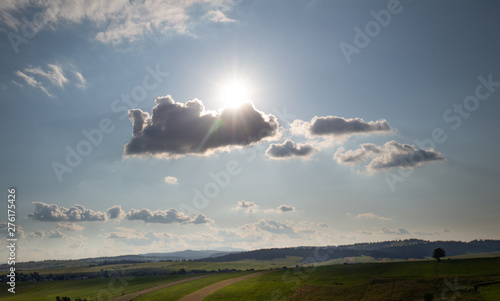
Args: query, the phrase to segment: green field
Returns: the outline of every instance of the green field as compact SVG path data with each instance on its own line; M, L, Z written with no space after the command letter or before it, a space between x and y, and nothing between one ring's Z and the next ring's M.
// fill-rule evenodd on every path
M209 296L204 300L364 300L424 300L425 294L434 296L435 300L500 300L500 257L457 259L444 260L439 263L433 260L375 263L369 257L351 258L349 262L369 262L364 263L310 267L294 267L300 258L290 257L286 259L271 261L262 261L248 260L237 262L216 263L208 262L180 262L158 263L150 263L130 265L131 270L144 272L164 268L164 264L173 269L217 269L234 268L245 269L260 266L264 269L274 268L276 270L266 275L248 279L226 287ZM102 279L53 281L49 282L18 282L15 295L8 293L6 283L1 283L0 300L55 300L55 296L68 296L74 299L78 297L90 300L107 300L114 297L185 278L199 276L200 274L191 275L143 276ZM209 285L229 278L238 277L250 272L220 273L146 294L134 300L176 300L183 296ZM113 269L115 266L101 266Z
M257 270L274 268L286 266L291 267L301 262L302 257L289 256L286 258L271 260L245 260L229 262L203 262L193 261L171 262L151 262L127 264L114 264L99 266L79 266L74 263L70 263L66 267L63 262L58 262L56 266L51 267L47 265L37 269L26 268L20 272L27 274L37 272L41 275L46 275L51 274L55 275L62 274L86 274L99 273L102 271L107 271L121 275L131 275L140 276L149 273L169 273L183 269L190 271L195 269L200 270L214 271L228 269L245 270L253 268ZM1 273L8 273L8 270L0 270Z
M475 290L475 285L500 281L500 258L480 258L480 259L446 260L439 263L432 261L426 261L379 263L326 266L311 268L300 268L277 271L263 276L245 280L222 289L208 296L205 300L354 300L424 300L425 294L432 294L436 300L500 300L500 284L494 284L482 286Z
M89 300L107 300L111 297L121 296L122 292L126 294L154 286L183 279L191 277L195 277L200 275L170 275L168 276L151 276L129 277L102 279L70 280L46 282L20 282L16 284L16 294L7 292L7 283L1 283L0 300L20 300L41 301L48 300L52 301L56 300L56 296L67 296L73 299L78 298L86 298Z
M218 274L194 281L178 285L146 294L133 300L136 301L152 301L154 300L171 301L177 300L189 294L209 285L228 279L243 276L248 274L251 272L234 272L230 273L224 273Z

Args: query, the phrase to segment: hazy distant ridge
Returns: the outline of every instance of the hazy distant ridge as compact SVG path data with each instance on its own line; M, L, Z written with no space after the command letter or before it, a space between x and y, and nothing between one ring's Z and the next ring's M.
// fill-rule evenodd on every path
M303 247L281 248L264 249L228 254L223 256L199 259L202 261L213 261L218 262L244 260L244 259L269 260L291 256L297 256L304 257L304 263L325 261L339 258L361 256L370 256L376 258L409 259L411 258L422 259L431 256L434 249L440 247L446 250L447 256L452 256L473 253L493 252L500 251L500 240L476 240L468 242L454 241L435 241L435 242L413 239L400 241L390 241L374 243L362 243L350 245L319 247Z

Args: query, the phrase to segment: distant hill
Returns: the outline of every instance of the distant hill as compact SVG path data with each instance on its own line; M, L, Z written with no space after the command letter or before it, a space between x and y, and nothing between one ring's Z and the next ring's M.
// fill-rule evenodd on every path
M495 252L500 250L500 240L474 240L469 242L453 241L429 241L414 239L407 240L389 241L373 243L361 243L350 245L331 246L321 247L302 247L280 248L263 249L229 254L217 257L199 259L199 261L210 261L214 262L235 261L248 259L263 260L270 260L292 256L298 256L303 257L303 263L312 263L347 257L366 256L377 258L406 259L422 259L431 256L434 249L440 247L445 249L447 256L452 256L473 253Z
M148 253L139 255L139 256L175 260L193 260L197 259L214 257L223 256L232 253L227 251L207 250L186 250L182 251L163 253Z

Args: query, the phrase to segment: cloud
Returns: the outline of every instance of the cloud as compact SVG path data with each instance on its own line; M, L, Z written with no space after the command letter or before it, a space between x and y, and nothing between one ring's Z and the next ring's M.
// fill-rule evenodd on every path
M281 213L292 212L296 211L295 207L287 205L281 205L274 209L268 209L264 211L267 213Z
M414 231L413 234L416 235L426 236L431 235L437 235L441 233L437 232L433 232L419 231Z
M384 227L384 228L381 229L381 233L384 234L394 234L398 235L411 234L410 232L405 229L401 228L395 229L397 230L389 229Z
M41 238L45 237L45 231L41 229L40 230L33 232L29 234L31 236L29 237L37 238Z
M276 234L285 234L293 236L297 236L297 234L293 227L287 224L278 221L265 218L256 223L247 224L239 228L243 229L241 230L259 231L259 230Z
M82 90L86 89L87 87L87 83L85 79L81 73L77 71L73 71L75 77L77 82L75 84L76 87Z
M301 120L295 120L291 125L292 134L293 133L297 135L322 136L347 137L358 134L374 134L387 133L392 131L392 129L387 121L383 119L376 121L366 121L360 118L346 118L335 116L331 116L321 117L315 116L309 123Z
M274 159L284 159L296 157L300 157L309 158L313 154L315 150L313 146L306 144L295 144L292 140L287 140L281 144L271 144L269 148L267 149L266 154L270 157Z
M125 212L124 212L119 204L108 209L106 214L109 219L118 219L123 217L124 215L125 217Z
M67 238L67 236L58 230L52 230L48 233L47 237L53 239L58 239Z
M95 211L88 209L81 205L75 205L69 209L53 204L47 204L40 202L32 202L35 206L34 211L28 214L28 217L40 221L61 221L78 222L82 222L105 221L106 217L105 213L99 211Z
M246 214L247 213L255 213L258 209L258 205L253 202L249 201L245 201L241 200L243 201L238 201L236 206L233 208L231 209L236 210L244 210Z
M94 28L90 32L96 32L95 39L103 43L117 44L139 40L145 35L158 34L169 36L175 34L184 34L193 36L193 29L206 24L207 22L224 23L234 22L234 20L227 18L225 13L232 9L233 0L220 0L216 1L196 0L185 1L171 0L116 0L112 1L98 0L89 2L84 0L66 1L46 1L42 0L26 1L15 1L5 0L0 2L0 29L20 30L22 24L21 17L35 11L40 13L39 19L44 21L40 28L36 27L36 32L46 26L52 29L57 29L72 23L80 24L85 23Z
M19 70L17 70L14 74L20 77L30 86L36 88L40 88L47 96L52 97L56 97L50 93L42 84L42 83L38 81L32 76L30 76L24 73ZM22 88L23 86L14 81L15 84L19 86L19 84Z
M147 223L155 223L170 224L174 223L189 224L204 224L211 223L214 221L201 214L194 218L194 219L190 217L175 209L171 208L166 210L158 210L152 211L148 209L142 209L140 210L132 209L126 214L125 219L130 220L141 220Z
M80 231L84 229L83 227L75 223L65 222L60 222L56 224L56 228L59 229L69 231Z
M218 23L232 23L236 22L236 20L228 18L222 11L218 10L214 10L210 11L203 17L213 22Z
M199 214L197 217L192 220L192 223L195 224L206 224L213 223L214 221L214 220L207 218L205 215Z
M45 70L41 67L29 67L14 72L14 74L24 80L26 84L31 87L40 89L48 96L54 98L54 94L50 93L47 87L49 84L58 88L63 89L65 84L69 83L70 81L66 75L64 69L67 69L66 72L72 74L72 82L75 81L75 86L81 89L85 89L87 85L84 76L72 65L68 65L64 67L61 65L51 64L47 64L47 68ZM22 85L14 81L12 82L18 86L23 87Z
M412 145L404 144L400 144L395 141L390 141L381 146L377 146L370 143L362 144L359 149L353 150L346 150L341 147L335 152L334 159L340 164L344 164L353 166L358 165L364 165L367 172L379 172L387 170L391 168L398 168L408 169L423 165L423 164L436 161L444 161L445 159L442 154L431 149L426 150L418 149ZM371 159L370 163L366 164L366 161Z
M152 115L139 109L129 110L129 117L133 124L132 140L124 148L125 156L135 155L146 156L155 156L165 158L174 158L189 154L201 155L221 151L228 150L232 147L247 146L266 138L272 138L278 134L278 123L275 116L266 114L255 109L252 103L246 103L237 108L225 108L220 112L206 112L201 101L196 99L184 103L177 103L169 96L157 98L155 101L157 105L152 109Z
M375 219L387 221L391 220L391 218L384 217L376 215L370 212L371 213L361 213L356 215L357 218L364 218Z
M278 206L277 210L282 213L287 212L291 212L295 211L295 207L286 205L281 205L279 206Z
M15 232L7 229L13 229L13 227L9 227L8 222L0 222L0 237L7 238L24 238L26 237L23 230L22 226L18 225L15 226ZM11 236L8 234L13 233L15 234L15 236Z
M165 183L173 185L178 184L178 179L174 177L170 176L168 176L164 178L164 181Z
M54 85L63 88L63 85L67 83L68 79L66 78L62 69L61 66L52 64L47 64L47 66L49 70L47 71L42 70L41 67L32 67L26 68L23 70L27 73L34 75L38 75L47 79Z

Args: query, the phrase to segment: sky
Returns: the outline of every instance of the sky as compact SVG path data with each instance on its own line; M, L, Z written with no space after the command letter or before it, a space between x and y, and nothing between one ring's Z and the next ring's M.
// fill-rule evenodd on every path
M8 238L8 189L14 188L18 261L83 258L193 249L242 250L276 247L337 245L403 239L447 240L500 239L499 133L500 87L500 41L498 37L500 3L493 1L346 1L306 0L276 1L206 0L26 1L0 1L0 139L0 180L4 202L0 220L3 238ZM7 248L0 250L1 261L7 261Z

